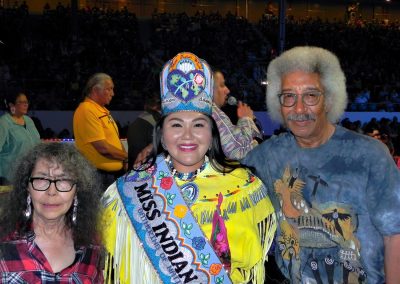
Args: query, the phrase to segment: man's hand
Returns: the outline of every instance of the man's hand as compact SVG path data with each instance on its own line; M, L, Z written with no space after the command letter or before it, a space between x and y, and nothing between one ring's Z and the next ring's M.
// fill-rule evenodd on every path
M255 118L253 110L246 104L240 101L239 100L237 107L237 114L238 118L248 117L252 119L254 119Z
M99 141L95 141L91 142L91 143L95 149L97 151L102 155L110 159L118 160L122 161L128 158L128 154L125 150L124 148L120 149L119 149L114 146L110 144L105 140L97 140Z

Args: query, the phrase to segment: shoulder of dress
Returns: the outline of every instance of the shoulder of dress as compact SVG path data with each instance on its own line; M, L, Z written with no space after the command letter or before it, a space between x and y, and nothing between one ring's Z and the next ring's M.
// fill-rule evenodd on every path
M9 121L11 120L11 116L10 114L6 112L5 114L4 112L4 114L0 116L0 121Z
M208 190L206 191L214 194L220 192L224 195L231 196L233 192L238 193L243 191L245 192L249 192L260 189L264 187L260 179L256 176L248 169L244 167L234 169L232 172L227 173L211 172L207 172L201 176L202 180L198 181L198 184L203 186ZM218 184L218 187L215 187L215 184Z
M251 173L249 169L245 167L240 167L233 170L233 171L225 175L229 175L239 179L248 179L248 178Z

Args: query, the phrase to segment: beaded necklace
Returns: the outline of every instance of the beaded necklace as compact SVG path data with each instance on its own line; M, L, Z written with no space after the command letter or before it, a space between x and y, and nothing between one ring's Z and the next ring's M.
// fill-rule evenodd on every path
M172 176L176 177L181 180L184 181L190 181L194 179L198 174L204 170L209 160L207 156L205 156L205 159L203 164L197 170L187 173L182 173L177 171L173 166L171 159L169 154L165 160L172 174Z

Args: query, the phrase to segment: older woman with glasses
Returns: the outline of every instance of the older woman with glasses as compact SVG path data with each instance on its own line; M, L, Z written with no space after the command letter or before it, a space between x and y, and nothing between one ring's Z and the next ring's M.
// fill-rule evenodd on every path
M29 104L26 94L19 92L15 92L8 98L4 100L4 102L8 111L0 117L0 185L8 184L11 176L11 170L15 160L27 151L40 142L40 136L31 118L26 115L28 111Z
M44 143L36 146L27 153L18 163L12 185L13 189L4 199L0 209L0 283L103 283L101 252L97 230L97 215L99 211L100 186L95 171L80 153L73 146L60 143Z

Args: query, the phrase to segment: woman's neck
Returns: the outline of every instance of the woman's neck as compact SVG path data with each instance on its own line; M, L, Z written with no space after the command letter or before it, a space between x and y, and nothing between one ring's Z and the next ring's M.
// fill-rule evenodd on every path
M33 226L35 234L35 243L44 254L54 273L59 272L73 264L76 254L74 246L74 242L71 229L68 229L65 225L64 217L57 220L42 220L39 218L34 218L33 222Z
M70 230L67 228L63 219L51 221L44 221L39 218L34 218L33 221L33 228L36 236L43 238L52 239L56 237L61 237L63 238L70 235Z
M21 125L25 124L25 123L24 119L23 114L11 114L11 116L13 119L17 124L21 124Z
M182 180L191 180L195 178L201 171L203 171L206 165L209 160L207 156L206 155L202 163L202 164L195 168L185 169L184 171L180 171L174 167L173 162L170 156L168 155L166 159L165 159L169 168L171 171L172 175Z

